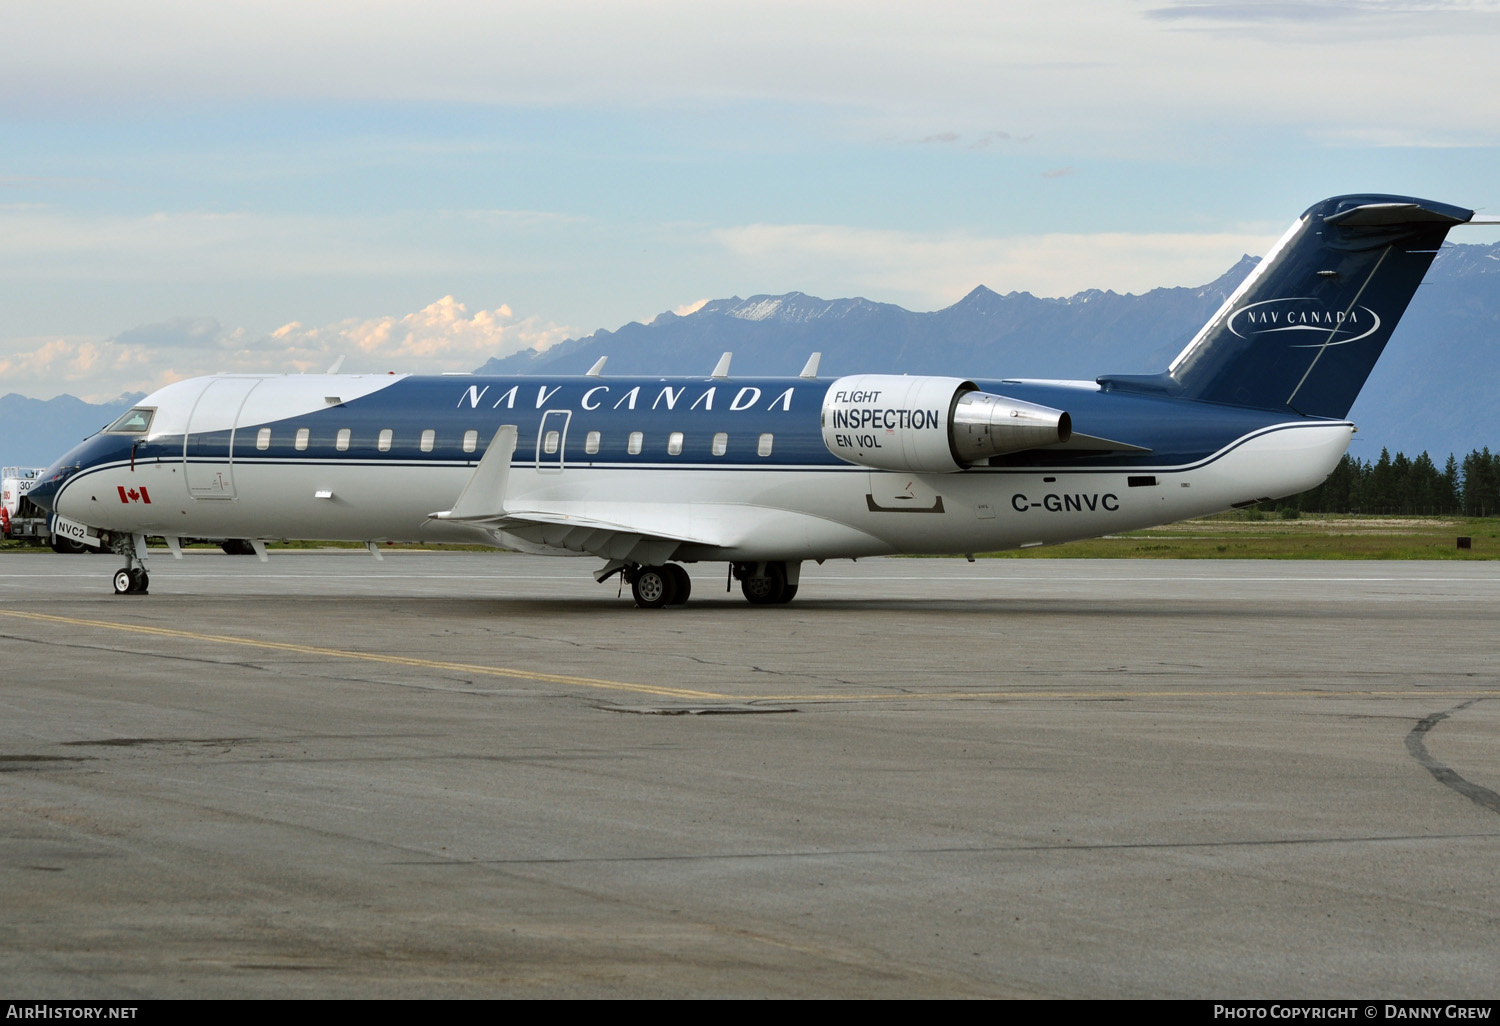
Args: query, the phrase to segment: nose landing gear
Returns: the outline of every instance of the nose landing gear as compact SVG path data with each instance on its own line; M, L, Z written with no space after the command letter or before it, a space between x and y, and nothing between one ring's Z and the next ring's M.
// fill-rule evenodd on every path
M110 549L126 559L127 565L114 573L112 580L114 593L118 595L135 594L147 594L149 586L149 576L144 565L146 546L145 534L114 535L109 538Z
M118 595L129 594L146 594L149 586L149 575L145 569L140 567L126 567L115 572L113 579L114 592Z

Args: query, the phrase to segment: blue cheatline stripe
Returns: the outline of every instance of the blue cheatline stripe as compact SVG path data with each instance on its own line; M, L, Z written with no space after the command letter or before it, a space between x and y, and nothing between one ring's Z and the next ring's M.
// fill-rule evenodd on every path
M1015 467L976 467L962 473L1001 476L1033 476L1041 474L1121 475L1135 472L1180 473L1200 469L1216 462L1250 441L1281 431L1315 429L1333 426L1352 426L1349 422L1322 421L1314 423L1289 423L1267 427L1243 436L1203 459L1183 464L1119 464L1105 467L1037 466ZM563 465L563 471L641 471L790 473L869 473L871 468L847 464L827 465L769 465L718 463L569 463ZM299 459L267 458L238 458L234 460L196 457L186 461L195 465L224 465L230 463L261 467L357 467L386 469L417 468L470 469L479 461L388 460L307 458ZM63 483L63 490L96 472L128 466L129 460L119 460L85 469ZM535 460L530 459L511 463L515 469L535 469ZM166 465L177 465L178 459L157 461ZM137 467L156 464L137 462Z

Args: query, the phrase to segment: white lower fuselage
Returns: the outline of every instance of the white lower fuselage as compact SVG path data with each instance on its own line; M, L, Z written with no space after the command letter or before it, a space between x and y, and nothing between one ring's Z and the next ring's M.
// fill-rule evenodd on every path
M952 474L893 473L850 466L753 467L704 464L598 465L581 462L541 467L518 452L510 471L508 504L548 512L560 522L514 534L481 526L433 520L430 514L450 508L473 474L479 458L440 464L377 460L261 460L251 457L212 463L160 457L133 463L124 460L82 469L61 489L57 513L103 531L176 537L478 542L598 554L596 530L568 527L567 518L630 524L634 510L656 523L668 516L682 539L671 558L691 560L793 560L856 557L897 553L962 553L1044 545L1164 524L1314 487L1323 481L1347 449L1353 428L1346 422L1297 421L1261 428L1191 464L1090 469L985 467Z

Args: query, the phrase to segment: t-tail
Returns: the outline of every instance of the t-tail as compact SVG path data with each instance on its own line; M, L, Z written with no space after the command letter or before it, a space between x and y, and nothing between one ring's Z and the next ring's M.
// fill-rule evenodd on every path
M1349 195L1330 198L1311 207L1298 219L1166 370L1157 376L1113 375L1097 379L1104 389L1155 393L1188 399L1342 419L1349 410L1450 230L1455 224L1500 224L1500 219L1476 216L1472 210L1410 197L1383 195Z

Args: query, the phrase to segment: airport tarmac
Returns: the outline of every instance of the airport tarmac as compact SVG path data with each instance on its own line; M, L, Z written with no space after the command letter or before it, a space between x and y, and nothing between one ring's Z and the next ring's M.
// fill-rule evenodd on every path
M1495 998L1500 990L1500 645L1500 563L979 560L894 559L807 565L794 603L758 608L725 591L723 564L694 567L691 603L647 612L588 577L596 562L484 552L273 552L270 563L207 552L153 559L150 596L112 596L113 558L22 554L0 555L0 985L13 998L315 997L906 997Z

